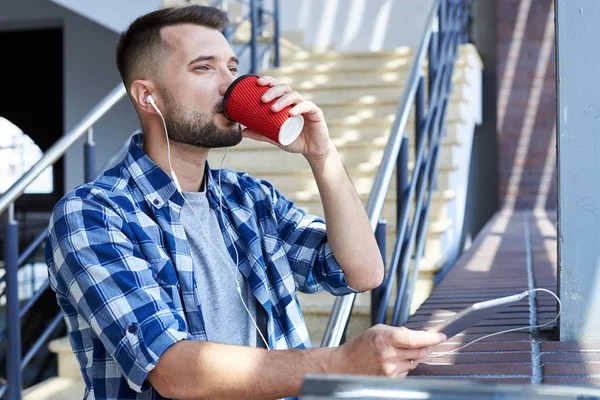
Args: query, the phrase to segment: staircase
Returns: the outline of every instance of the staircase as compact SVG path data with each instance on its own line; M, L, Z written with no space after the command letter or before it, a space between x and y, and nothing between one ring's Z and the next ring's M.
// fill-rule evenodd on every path
M370 53L313 53L306 51L289 52L283 57L281 68L261 71L261 75L270 75L289 85L323 110L333 140L364 204L366 204L390 131L412 56L411 48L399 48L393 51ZM481 77L482 63L473 45L462 45L453 78L453 93L448 115L448 133L443 142L438 175L438 186L433 198L424 256L420 263L419 277L411 310L416 310L432 291L435 273L448 262L453 262L459 252L458 248L463 221L472 144L475 125L481 123ZM269 144L245 139L241 144L230 150L223 167L248 174L268 181L299 207L314 215L324 216L316 184L308 164L302 156L286 153ZM314 346L321 339L332 308L334 297L326 293L307 295L299 293L299 297ZM370 293L357 296L348 332L349 338L370 327ZM396 183L392 183L386 199L382 217L388 221L387 242L393 244L396 237ZM214 149L209 156L211 167L219 168L224 151ZM414 140L411 140L409 170L414 156ZM414 115L406 131L412 136ZM389 245L387 257L389 262L392 255L393 246Z
M370 53L339 53L324 49L309 51L302 47L302 33L294 32L286 36L294 41L281 38L282 67L275 69L263 69L259 74L274 76L317 104L324 112L332 138L338 149L349 174L365 205L371 191L388 139L413 56L413 50L403 47L395 50ZM453 92L449 106L446 136L443 140L436 190L432 197L426 244L419 268L419 276L411 309L415 310L431 293L436 272L455 261L460 251L459 246L464 218L472 144L475 125L481 123L481 72L483 65L473 45L461 45L452 80ZM324 216L316 184L308 165L302 156L285 153L274 146L246 139L238 146L231 149L222 167L247 173L270 182L299 207L314 215ZM80 399L85 389L78 366L67 339L63 338L51 342L49 349L59 356L58 375L24 391L24 399ZM326 293L314 295L298 294L314 346L319 344L331 313L334 297ZM369 293L357 295L351 319L346 332L349 339L371 326L371 301ZM389 264L396 238L396 186L393 178L381 217L387 221L387 260ZM230 2L229 18L238 28L230 39L234 46L248 43L251 29L243 17L243 10L234 2ZM409 174L414 162L414 115L411 115L406 129L410 145ZM224 152L214 150L209 158L212 168L218 168ZM258 42L265 43L272 39L273 26L267 24ZM181 5L182 0L163 0L163 6L172 5ZM426 64L421 74L427 78Z

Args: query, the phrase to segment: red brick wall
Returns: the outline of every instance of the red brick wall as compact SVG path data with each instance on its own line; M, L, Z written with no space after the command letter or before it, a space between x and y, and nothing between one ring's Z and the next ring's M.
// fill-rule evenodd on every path
M501 202L505 207L528 208L540 207L550 209L556 209L555 103L556 99L554 45L554 7L553 0L497 0L498 112L498 135L500 163L500 190Z

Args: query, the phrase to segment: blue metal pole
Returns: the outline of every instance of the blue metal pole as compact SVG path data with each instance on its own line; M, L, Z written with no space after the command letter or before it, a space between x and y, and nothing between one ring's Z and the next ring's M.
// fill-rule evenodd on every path
M85 181L90 182L94 180L96 176L96 148L95 144L93 140L93 127L88 128L88 135L86 144L84 145L85 169Z
M408 159L409 139L407 136L403 136L402 141L397 160L397 174L396 178L397 182L397 226L400 227L400 219L403 213L403 210L405 206L407 191L409 186L408 183Z
M262 35L264 31L264 0L258 0L257 8L258 22L258 35Z
M18 286L18 223L14 218L14 203L9 207L8 216L8 220L5 228L4 247L5 268L6 280L6 302L7 324L7 334L8 346L6 355L7 383L9 388L8 397L9 400L20 400L22 387L21 362L21 339L19 309Z
M279 0L273 0L274 2L273 16L274 20L274 67L280 67L280 45L279 41L280 37L280 29Z
M443 43L444 38L447 32L447 26L453 22L447 20L448 0L440 0L440 4L438 16L439 26L439 31L438 35L439 39L439 43Z
M250 6L251 28L251 40L250 44L251 50L251 63L250 74L257 74L258 50L257 46L258 18L258 11L256 5L256 0L250 0Z
M377 314L380 307L388 308L386 304L380 304L383 296L384 290L386 284L385 279L380 286L376 288L371 291L371 325L377 324ZM384 275L385 277L386 265L386 231L387 221L383 220L380 220L375 231L375 237L383 260L384 268Z
M423 127L425 108L425 98L424 79L422 76L419 81L415 98L415 160L419 150L419 146L423 137Z
M409 189L408 176L409 146L409 139L407 136L403 136L402 142L397 161L397 233L399 238L402 225L401 217L405 208L411 206L407 202L408 193ZM396 270L397 282L400 283L403 272L401 264ZM407 238L411 235L404 235L404 241L401 254L407 250ZM401 299L403 295L402 293L398 293L397 299ZM415 163L415 168L419 167ZM397 288L401 288L399 284ZM403 259L402 254L400 259Z
M425 107L425 82L423 77L421 77L418 85L415 100L415 160L417 159L419 150L419 146L422 140L424 140L424 135Z

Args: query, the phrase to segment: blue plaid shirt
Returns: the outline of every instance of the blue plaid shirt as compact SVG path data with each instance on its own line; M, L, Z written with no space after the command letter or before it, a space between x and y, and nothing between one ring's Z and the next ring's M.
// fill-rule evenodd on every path
M192 258L180 216L184 200L169 176L142 151L143 135L133 137L127 156L123 161L91 183L78 187L58 202L50 220L46 249L46 256L51 284L65 317L70 342L80 366L87 389L84 399L91 393L95 399L163 399L146 380L162 354L172 345L181 340L207 340ZM217 208L222 197L223 211L219 221L229 253L234 257L236 247L240 255L239 268L254 295L268 315L267 329L269 346L273 349L310 348L309 336L296 295L296 290L309 293L325 290L335 295L355 293L348 285L327 241L324 220L306 215L266 182L233 171L208 169L207 196L211 207ZM222 194L216 184L220 174L222 182ZM229 227L233 242L225 232L225 224Z

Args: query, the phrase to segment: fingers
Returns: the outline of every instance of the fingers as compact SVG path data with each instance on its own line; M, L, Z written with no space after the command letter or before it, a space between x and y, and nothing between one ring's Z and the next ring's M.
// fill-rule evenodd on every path
M402 378L406 377L409 372L417 367L418 363L417 361L412 361L412 364L410 360L391 360L385 364L382 369L384 375L389 377L398 378Z
M288 84L279 84L274 86L273 86L265 92L261 98L263 102L267 103L284 95L293 91Z
M272 145L277 145L279 144L275 142L262 135L247 128L241 131L243 137L252 139L258 141L269 143L274 144Z
M404 328L392 328L388 330L388 342L393 346L397 348L406 349L422 348L436 345L446 340L446 338L443 334L432 332L416 331Z
M259 86L275 86L279 84L279 81L276 79L270 76L264 76L262 77L261 77L256 81Z
M428 354L428 348L420 348L418 349L395 349L396 353L394 358L400 360L417 360L426 358Z
M277 112L286 107L290 105L296 104L304 101L304 98L297 92L294 91L287 93L282 96L270 107L273 112Z

